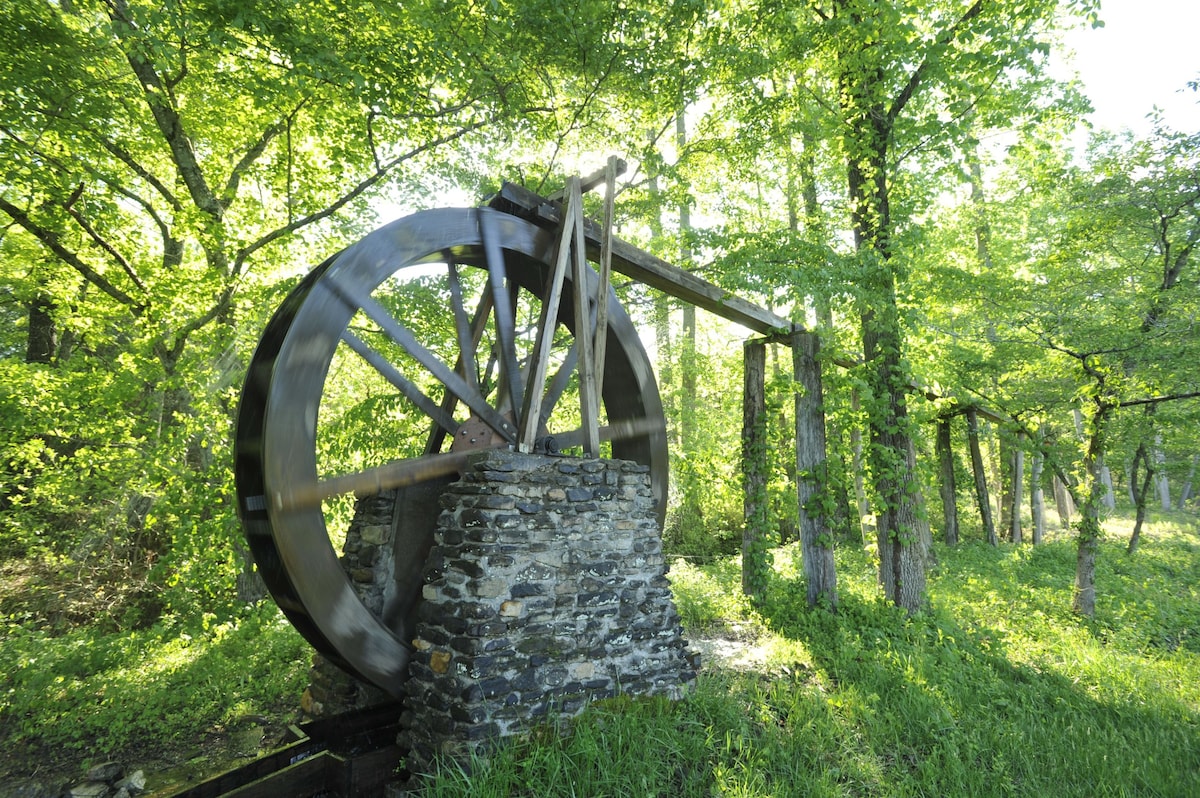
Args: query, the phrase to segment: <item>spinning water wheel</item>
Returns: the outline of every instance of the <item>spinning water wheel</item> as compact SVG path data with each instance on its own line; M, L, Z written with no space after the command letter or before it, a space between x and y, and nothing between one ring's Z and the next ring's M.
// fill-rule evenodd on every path
M437 497L477 447L504 447L529 452L574 451L635 461L648 466L661 512L665 504L667 465L665 422L651 366L634 327L605 281L583 263L582 215L574 237L491 208L427 210L385 226L314 269L283 302L268 325L251 361L239 411L235 468L239 513L254 557L272 595L294 625L318 651L358 677L397 695L403 686L422 588L422 570L439 514ZM356 498L397 490L393 537L396 591L380 614L362 604L341 565L332 538ZM568 202L578 215L577 189ZM574 251L576 272L565 266ZM587 395L599 381L591 407Z

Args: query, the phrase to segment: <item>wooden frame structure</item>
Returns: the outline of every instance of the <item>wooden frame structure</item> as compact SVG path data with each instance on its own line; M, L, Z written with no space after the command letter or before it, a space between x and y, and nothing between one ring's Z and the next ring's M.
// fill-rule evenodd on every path
M508 181L488 202L488 206L560 231L560 244L551 297L560 290L569 248L575 285L583 285L584 249L601 265L597 307L606 309L611 270L759 333L744 344L745 369L742 460L745 525L743 535L743 592L758 593L765 581L765 562L754 553L770 532L762 495L766 485L765 440L765 370L762 366L766 343L782 343L792 348L796 383L803 388L796 396L795 433L799 515L809 602L814 604L821 596L836 604L836 579L831 549L822 542L828 539L828 522L813 497L824 488L827 455L818 335L612 235L612 208L616 176L624 171L626 163L611 157L604 169L586 178L571 177L564 189L546 198ZM596 426L593 401L602 376L595 364L603 364L603 352L588 348L604 346L602 317L594 337L577 334L582 413L587 441L584 448L593 457L598 449L598 439L586 429ZM607 186L602 224L583 218L581 194L603 183ZM576 318L583 318L588 299L576 292Z

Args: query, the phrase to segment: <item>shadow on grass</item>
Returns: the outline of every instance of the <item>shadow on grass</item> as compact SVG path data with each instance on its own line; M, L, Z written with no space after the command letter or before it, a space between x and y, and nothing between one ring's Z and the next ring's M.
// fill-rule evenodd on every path
M838 615L804 607L804 586L799 580L778 579L760 610L774 633L803 644L811 654L829 706L844 734L839 766L844 772L878 769L877 795L1130 795L1185 796L1200 793L1200 711L1193 696L1200 663L1187 652L1165 659L1107 645L1094 634L1094 626L1053 608L1042 584L1030 584L1029 574L1040 574L1033 582L1052 581L1040 564L1014 573L1005 553L992 550L989 556L996 560L990 572L949 576L934 589L975 593L967 604L948 594L931 608L910 618L869 591L842 591ZM958 554L949 550L941 568L953 567ZM1061 552L1032 555L1062 562Z
M244 717L273 713L279 706L296 706L309 660L307 647L272 605L248 608L242 617L222 623L197 623L187 628L161 626L110 635L85 627L57 636L11 625L0 645L0 653L10 665L5 681L9 691L0 697L0 776L27 775L37 771L62 771L65 779L74 775L86 762L114 758L138 767L152 767L198 754L209 735L227 732Z

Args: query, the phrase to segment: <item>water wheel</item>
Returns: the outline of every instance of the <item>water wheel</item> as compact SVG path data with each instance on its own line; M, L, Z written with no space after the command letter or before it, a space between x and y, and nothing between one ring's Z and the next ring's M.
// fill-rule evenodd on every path
M319 652L361 679L398 695L405 679L416 609L421 601L422 571L440 509L436 499L475 448L500 446L547 452L569 451L582 440L575 333L581 328L572 300L576 287L568 273L561 285L561 303L551 292L559 243L555 231L494 209L428 210L386 225L312 270L285 299L268 324L251 361L240 404L235 447L235 473L239 513L250 547L270 592L291 621ZM646 464L663 512L667 472L665 424L651 365L631 321L609 288L599 419L604 455ZM371 611L359 599L338 558L336 547L356 501L386 491L397 491L392 533L394 586L383 611ZM599 279L589 268L585 273L590 318L582 329L594 330Z

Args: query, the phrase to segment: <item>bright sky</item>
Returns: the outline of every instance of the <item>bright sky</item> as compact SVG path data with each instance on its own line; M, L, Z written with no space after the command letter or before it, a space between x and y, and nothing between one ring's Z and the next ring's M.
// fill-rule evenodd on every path
M1200 132L1200 94L1187 88L1188 80L1200 80L1200 0L1102 0L1100 16L1105 23L1103 28L1077 30L1068 37L1067 44L1076 51L1075 66L1086 86L1086 92L1096 110L1091 118L1095 126L1112 130L1130 129L1137 133L1147 133L1151 127L1145 118L1155 106L1165 110L1170 127L1183 132Z

